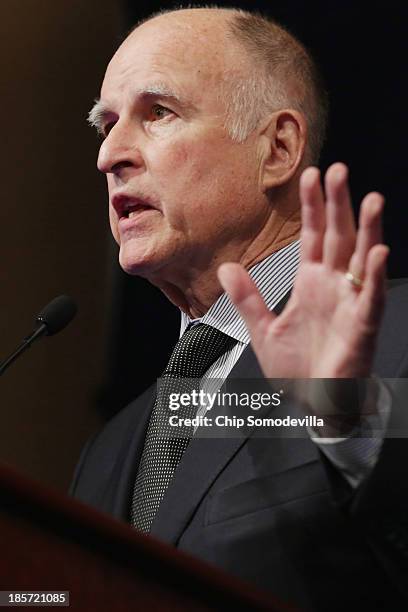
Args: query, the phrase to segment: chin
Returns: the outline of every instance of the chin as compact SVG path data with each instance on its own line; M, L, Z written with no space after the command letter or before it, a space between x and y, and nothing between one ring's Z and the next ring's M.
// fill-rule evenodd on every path
M130 249L125 247L120 249L119 256L119 263L124 272L131 275L147 277L156 270L159 264L157 255L151 253L141 252L135 249Z

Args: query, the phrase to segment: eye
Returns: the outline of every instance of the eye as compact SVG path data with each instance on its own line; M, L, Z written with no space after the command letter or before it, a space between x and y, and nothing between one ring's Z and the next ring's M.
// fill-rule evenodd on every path
M113 127L115 123L115 122L112 121L107 123L101 127L100 133L103 138L106 138Z
M98 137L103 140L107 137L109 133L114 126L116 122L115 121L111 121L111 122L104 123L100 123L96 125L95 125Z
M165 118L169 114L173 114L173 111L168 108L163 106L159 104L155 104L151 107L151 111L150 116L153 120L160 120Z

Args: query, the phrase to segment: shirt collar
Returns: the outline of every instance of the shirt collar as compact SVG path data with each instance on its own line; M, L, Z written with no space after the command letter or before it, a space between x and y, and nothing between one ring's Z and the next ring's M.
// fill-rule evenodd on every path
M300 240L297 240L267 257L250 268L248 272L256 284L269 310L273 310L282 298L292 287L299 263ZM181 310L181 320L180 337L190 324L204 323L212 326L242 343L249 344L250 337L245 324L226 293L223 293L211 307L204 316L198 319L192 319Z

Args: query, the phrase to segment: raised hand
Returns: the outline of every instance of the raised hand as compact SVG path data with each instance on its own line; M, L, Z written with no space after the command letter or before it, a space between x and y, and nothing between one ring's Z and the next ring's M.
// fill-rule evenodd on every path
M219 267L219 280L244 319L251 336L252 345L266 378L343 378L368 377L371 372L377 334L382 317L385 294L386 261L389 250L382 243L381 220L384 200L381 194L374 192L368 194L361 204L358 231L355 227L348 186L348 169L343 163L336 163L329 168L325 176L325 199L320 181L320 174L318 168L310 167L303 172L300 182L300 196L302 211L301 262L291 296L283 312L278 316L268 310L251 278L241 264L227 263Z

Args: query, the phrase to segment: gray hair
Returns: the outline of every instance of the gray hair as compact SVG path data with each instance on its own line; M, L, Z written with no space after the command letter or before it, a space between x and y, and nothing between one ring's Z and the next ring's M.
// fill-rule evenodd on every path
M317 163L319 158L326 134L328 117L328 97L320 74L310 54L302 44L284 28L272 20L258 14L235 9L227 26L228 34L244 48L252 61L253 73L240 82L231 83L230 96L227 96L227 120L228 130L232 138L238 141L244 141L261 119L269 112L285 108L293 108L305 115L308 131L308 139L306 153L306 163Z
M237 142L244 142L260 121L270 113L285 108L292 108L302 113L306 120L308 135L304 163L309 164L317 164L326 135L329 109L328 96L318 69L309 51L285 28L272 19L259 14L239 9L207 5L200 7L194 5L190 8L217 9L230 13L226 23L227 38L241 47L248 57L251 73L239 71L240 75L225 79L219 94L226 104L224 126L230 138ZM162 10L137 23L133 30L143 23L161 15L189 8L181 7L176 9Z

